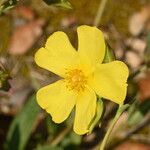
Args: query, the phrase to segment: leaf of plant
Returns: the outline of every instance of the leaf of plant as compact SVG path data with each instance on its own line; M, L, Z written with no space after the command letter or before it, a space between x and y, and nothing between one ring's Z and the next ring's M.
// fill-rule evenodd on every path
M71 3L67 0L43 0L46 4L51 5L53 5L57 7L60 7L68 9L72 9L72 7Z
M57 147L49 145L46 145L42 147L39 147L35 150L64 150L62 148L55 146Z
M72 145L77 146L81 143L82 137L83 136L78 135L75 133L73 132L75 131L70 131L72 132L69 132L67 136L65 136L63 140L62 140L60 144L62 148L63 147L66 148L66 147L70 146L74 146Z
M60 124L59 127L57 123L56 125L52 120L51 116L47 114L46 118L46 122L47 128L49 135L53 137L58 133L59 128Z
M8 132L7 138L6 140L6 144L5 146L6 150L22 150L24 149L26 145L28 140L30 137L33 127L34 124L40 110L40 109L37 104L35 99L35 95L33 95L28 101L25 105L21 112L16 116L12 123Z
M1 7L0 5L0 15L6 11L14 7L17 3L18 2L20 1L18 0L6 0L8 1L4 1L4 3L2 3Z
M62 2L60 1L62 0L42 0L48 5L52 5L58 3Z
M140 122L149 111L150 105L150 100L146 100L141 104L137 104L133 107L134 111L133 109L132 112L131 111L128 119L128 124L131 125L131 126L136 124Z

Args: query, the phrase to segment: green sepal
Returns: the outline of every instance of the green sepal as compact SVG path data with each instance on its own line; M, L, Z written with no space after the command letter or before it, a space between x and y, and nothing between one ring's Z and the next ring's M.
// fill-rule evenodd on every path
M115 60L115 56L113 51L111 47L106 43L105 54L104 58L103 63L107 63Z
M104 106L103 102L101 98L98 98L97 103L96 113L95 116L91 122L89 126L89 134L93 131L94 127L98 124L99 121L99 127L100 125L100 121L103 115L104 107Z

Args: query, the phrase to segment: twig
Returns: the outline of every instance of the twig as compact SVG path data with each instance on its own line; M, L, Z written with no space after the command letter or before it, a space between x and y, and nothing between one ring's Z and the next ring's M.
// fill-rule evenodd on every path
M129 137L133 136L131 135L133 134L144 128L146 126L150 124L150 113L148 113L142 121L136 126L132 128L127 132L125 132L121 133L119 137L117 137L117 140L112 140L114 141L116 142L113 142L106 148L111 149L112 149L129 138Z

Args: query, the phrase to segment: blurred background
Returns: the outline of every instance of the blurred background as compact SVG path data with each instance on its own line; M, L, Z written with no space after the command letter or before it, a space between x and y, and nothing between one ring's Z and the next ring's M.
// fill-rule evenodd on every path
M0 150L6 149L7 150L97 150L98 146L104 135L110 122L116 111L117 105L105 100L106 107L101 126L96 126L91 134L82 136L77 135L72 131L73 113L67 121L59 125L53 123L50 116L40 109L35 100L35 94L38 89L55 81L59 78L56 75L41 68L36 65L33 58L36 51L45 44L47 37L56 31L60 30L67 33L73 46L77 48L77 37L76 28L82 24L93 25L96 19L101 0L94 0L90 1L86 0L69 0L71 1L63 0L1 0L0 3ZM130 108L122 114L114 129L110 139L107 145L107 149L112 150L150 150L150 70L149 72L150 64L150 0L107 0L102 17L97 27L102 30L110 49L112 49L116 59L124 61L130 67L130 76L128 80L128 94L125 102L131 104Z

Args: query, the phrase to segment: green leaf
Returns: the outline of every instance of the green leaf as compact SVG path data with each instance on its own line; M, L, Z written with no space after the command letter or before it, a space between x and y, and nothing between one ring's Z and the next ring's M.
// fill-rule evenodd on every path
M148 99L149 100L145 100L143 103L139 104L140 103L136 104L138 103L134 104L133 102L133 106L129 109L129 111L128 123L130 126L135 125L140 122L149 111L150 105L150 100Z
M49 145L46 145L42 147L41 146L36 149L37 150L64 150L62 148Z
M115 60L115 56L113 52L113 51L110 46L106 43L106 49L105 56L103 62L106 63L110 62Z
M36 120L39 113L40 109L37 104L35 99L35 95L33 95L28 101L25 105L21 112L16 116L12 123L8 132L7 138L6 141L5 149L8 150L23 150L25 147L32 132L33 126Z
M67 0L43 0L46 4L51 5L53 5L57 7L61 7L67 9L72 9L72 7L71 3Z
M20 1L18 0L7 0L7 1L1 4L0 7L0 15L1 15L8 10L14 7L17 3L18 2Z
M72 146L75 147L81 144L82 138L82 136L78 135L75 133L73 132L75 131L70 131L72 132L68 132L70 133L66 136L64 138L60 144L62 148L63 146L64 148ZM70 149L72 149L71 147Z
M52 5L58 3L62 2L60 1L62 0L42 0L48 5Z
M57 134L60 127L61 126L57 126L59 125L55 123L51 120L53 119L51 117L48 113L46 117L46 122L47 128L49 135L53 137Z
M71 144L78 145L80 144L82 140L82 136L78 135L72 131L69 135L71 143Z

